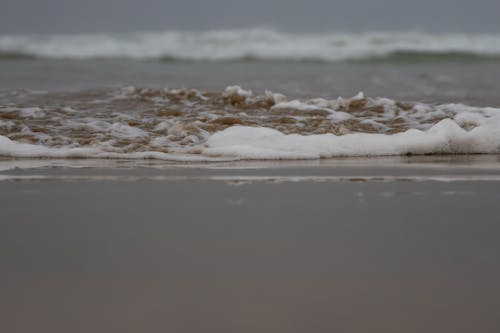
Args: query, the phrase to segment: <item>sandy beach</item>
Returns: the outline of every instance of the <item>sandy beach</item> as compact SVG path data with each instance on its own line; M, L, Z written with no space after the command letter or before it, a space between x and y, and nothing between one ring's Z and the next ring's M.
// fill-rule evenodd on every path
M499 2L415 1L228 1L96 1L9 1L0 11L0 333L472 333L500 333L500 49Z
M471 332L480 327L482 333L499 331L500 283L499 255L500 175L495 156L404 159L400 158L348 159L341 161L270 163L188 167L176 166L151 167L109 164L105 167L84 167L85 161L73 161L74 166L25 168L31 161L18 161L18 168L5 168L1 173L0 194L2 217L0 225L0 247L2 296L0 300L1 328L7 332L130 332L145 331L194 332L299 332L366 331L389 332Z

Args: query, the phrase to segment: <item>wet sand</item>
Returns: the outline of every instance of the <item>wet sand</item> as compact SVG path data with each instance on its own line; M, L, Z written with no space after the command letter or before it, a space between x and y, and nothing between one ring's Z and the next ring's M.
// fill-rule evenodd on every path
M349 160L331 165L322 161L314 167L306 163L226 166L222 167L151 167L74 168L26 168L1 172L5 180L0 183L0 260L1 264L0 330L4 332L409 332L500 332L500 196L497 160L490 156L487 163L474 161L404 164L388 160ZM482 181L477 176L488 176L489 181Z

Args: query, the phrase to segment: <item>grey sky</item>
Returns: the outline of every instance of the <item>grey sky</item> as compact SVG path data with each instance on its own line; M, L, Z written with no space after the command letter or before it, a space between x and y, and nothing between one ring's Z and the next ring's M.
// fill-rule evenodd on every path
M228 0L23 0L0 0L0 34L21 33L76 33L121 32L174 29L191 30L238 28L261 26L273 27L281 30L300 31L355 31L378 30L418 30L444 32L500 32L500 0L301 0L250 0L246 1Z

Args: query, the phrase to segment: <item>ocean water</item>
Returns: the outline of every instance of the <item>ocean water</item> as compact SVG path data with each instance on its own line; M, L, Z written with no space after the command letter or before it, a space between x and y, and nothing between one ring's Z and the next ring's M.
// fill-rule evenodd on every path
M386 32L359 34L293 34L261 29L231 31L142 33L123 35L23 36L0 36L0 155L5 157L155 159L177 161L223 161L245 159L312 159L359 156L442 154L499 154L500 147L500 35L483 35L404 33Z
M475 332L500 332L500 241L500 191L500 83L499 36L434 35L397 33L296 35L263 30L192 33L173 32L114 36L0 36L0 256L2 332L337 332Z

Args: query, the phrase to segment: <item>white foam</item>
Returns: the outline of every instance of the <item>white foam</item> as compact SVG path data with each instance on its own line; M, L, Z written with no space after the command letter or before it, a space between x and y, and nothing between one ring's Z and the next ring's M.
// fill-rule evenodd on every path
M287 97L284 95L280 93L274 93L268 90L265 91L265 96L266 96L268 100L275 104L282 103L287 101Z
M243 89L239 86L237 85L233 85L235 86L230 86L226 87L225 91L224 91L223 95L227 97L234 96L246 97L250 97L254 94L253 93L251 90L247 90Z
M2 128L2 127L7 129L8 130L9 130L16 125L15 124L15 123L11 121L8 121L0 120L0 128Z
M245 101L251 97L253 96L253 92L250 90L245 90L240 87L240 86L235 85L233 86L228 86L222 94L222 96L228 99L234 103L240 103Z
M329 117L329 119L333 121L334 122L340 122L348 120L353 118L354 117L350 114L345 112L339 111L333 111Z
M141 138L142 137L148 137L148 133L138 128L134 127L125 124L117 123L113 123L109 128L109 132L114 136L118 138L133 139Z
M467 131L461 128L452 119L444 119L426 131L412 129L405 132L392 135L380 134L357 133L338 136L331 134L302 136L295 134L287 135L273 129L251 127L235 126L214 134L208 140L208 148L203 152L209 156L232 156L247 159L309 159L328 158L342 156L370 156L416 154L455 154L500 153L500 118L496 117L486 124Z
M273 106L272 109L276 110L285 109L290 109L304 111L312 111L316 110L321 109L321 108L317 106L304 103L297 100L291 100L293 101L285 102L281 102Z
M45 115L45 113L41 108L37 107L31 107L27 108L24 108L20 110L20 113L21 117L25 117L25 118L29 117L36 118L43 118Z
M117 153L106 151L99 147L83 148L69 148L65 147L59 148L54 148L31 144L15 142L0 134L0 156L5 156L21 158L87 158L110 159L153 159L170 161L189 162L218 161L226 161L229 159L219 158L212 158L204 156L181 154L172 154L154 151L149 151L126 153Z

